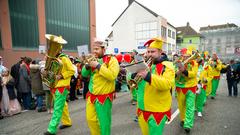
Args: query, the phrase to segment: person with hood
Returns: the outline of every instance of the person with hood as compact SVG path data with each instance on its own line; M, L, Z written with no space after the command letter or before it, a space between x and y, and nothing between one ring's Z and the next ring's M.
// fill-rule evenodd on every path
M33 94L35 94L37 98L37 111L40 112L45 112L46 110L47 109L43 107L43 97L45 93L43 89L42 80L41 74L40 72L40 68L39 61L41 60L34 60L30 65L30 70L31 86Z

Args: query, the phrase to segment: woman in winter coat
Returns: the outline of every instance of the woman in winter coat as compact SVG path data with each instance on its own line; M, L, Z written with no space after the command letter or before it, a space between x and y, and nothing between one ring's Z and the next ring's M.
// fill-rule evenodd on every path
M32 90L33 94L35 94L37 98L37 108L38 112L41 112L46 111L46 108L43 108L43 97L45 93L43 89L42 80L40 71L40 67L39 62L38 60L34 60L30 66L30 74L31 82Z

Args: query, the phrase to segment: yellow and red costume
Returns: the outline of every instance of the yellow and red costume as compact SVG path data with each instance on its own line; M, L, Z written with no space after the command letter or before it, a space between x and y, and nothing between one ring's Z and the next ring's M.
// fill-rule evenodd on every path
M51 88L51 92L53 96L54 100L54 109L52 117L48 127L48 132L53 133L51 134L56 134L57 130L57 127L60 122L61 117L62 119L62 125L69 126L71 126L72 123L71 122L70 115L69 117L68 105L66 101L67 96L69 92L71 76L75 73L74 69L70 60L65 54L61 54L57 57L62 61L63 67L61 71L61 74L63 78L59 80L54 88Z
M89 128L92 135L110 135L111 133L111 112L112 104L115 88L115 81L119 72L119 66L118 62L116 58L111 56L103 56L103 58L98 59L99 65L101 65L96 67L98 68L93 68L87 69L85 65L82 70L82 76L85 77L90 76L89 89L86 100L87 100L86 107L86 115Z
M138 94L137 103L138 108L137 111L139 124L143 135L161 135L163 131L164 126L167 119L170 120L171 118L171 107L172 99L170 91L173 89L174 85L174 81L175 73L174 68L172 62L164 61L163 62L155 63L149 66L150 71L148 73L146 77L146 78L138 83L137 96ZM157 39L152 39L145 43L149 48L154 48L161 49L162 47L163 42L161 40Z
M184 65L186 70L179 75L181 76L177 76L176 81L175 79L176 87L177 97L179 112L180 110L180 119L183 124L184 121L184 123L183 127L186 129L190 129L193 127L194 119L195 101L197 86L197 78L198 68L198 64L195 60L191 60L190 62L185 65ZM192 53L193 52L185 48L183 52L182 50L182 55L186 55L191 56Z
M213 76L212 83L212 88L210 96L214 98L216 96L216 92L219 84L220 76L220 72L222 68L222 64L220 60L220 59L217 58L216 60L212 60L212 59L209 60L209 64L210 64L212 69L211 76ZM216 55L215 53L214 55Z

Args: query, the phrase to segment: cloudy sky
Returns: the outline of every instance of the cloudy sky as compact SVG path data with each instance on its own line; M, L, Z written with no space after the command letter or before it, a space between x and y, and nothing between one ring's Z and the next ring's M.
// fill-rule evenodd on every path
M240 26L240 0L137 0L137 1L168 20L168 22L177 27L181 26L185 26L188 21L190 24L196 31L199 31L199 28L203 26L214 25L229 23L234 23ZM111 26L112 24L128 5L128 0L95 0L96 4L96 17L97 33L97 37L102 38L102 39L106 38L111 31L112 30Z

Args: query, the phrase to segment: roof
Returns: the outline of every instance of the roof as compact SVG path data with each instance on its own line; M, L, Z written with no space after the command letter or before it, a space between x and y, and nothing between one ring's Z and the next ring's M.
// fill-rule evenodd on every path
M178 36L179 35L188 36L202 36L194 30L189 24L188 22L187 25L188 26L176 27L177 31Z
M222 29L234 27L238 27L236 24L232 23L226 23L228 24L216 25L211 26L209 25L205 27L200 27L200 31L211 30Z
M112 25L113 26L125 12L134 2L141 6L142 7L150 13L156 17L160 16L159 15L148 8L136 1L132 2L130 5L129 4L126 8L114 22Z
M167 24L176 29L177 28L172 25L172 23L171 25L168 21Z

